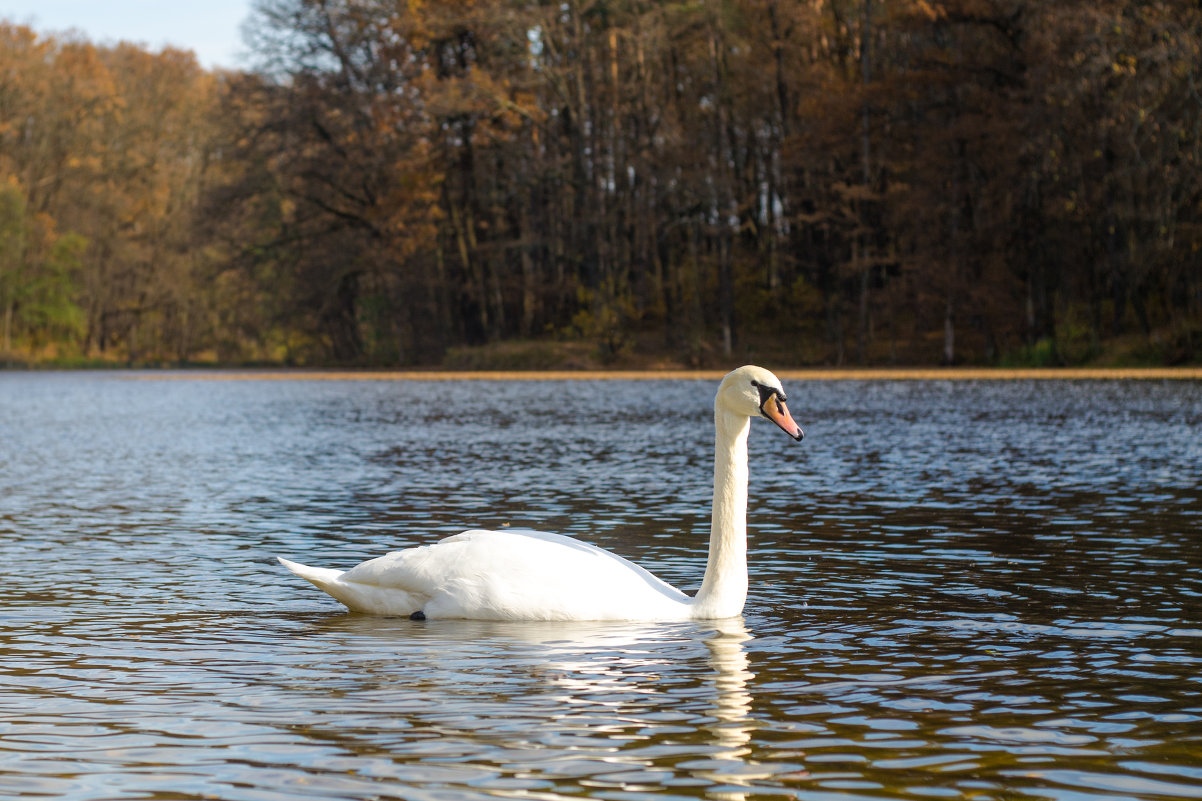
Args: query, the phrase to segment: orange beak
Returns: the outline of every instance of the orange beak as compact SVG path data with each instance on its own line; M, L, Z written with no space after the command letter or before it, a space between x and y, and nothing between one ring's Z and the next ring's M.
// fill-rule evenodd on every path
M804 436L804 432L794 420L788 410L784 400L779 394L773 393L764 399L760 407L761 413L765 417L773 422L795 440L801 441Z

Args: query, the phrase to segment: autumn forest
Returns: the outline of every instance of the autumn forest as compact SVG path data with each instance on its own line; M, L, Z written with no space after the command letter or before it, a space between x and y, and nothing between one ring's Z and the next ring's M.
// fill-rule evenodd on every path
M244 30L253 69L207 72L189 52L95 43L0 22L0 364L256 364L389 366L718 365L751 356L782 365L1198 363L1202 358L1202 9L1197 2L1116 0L571 0L547 3L512 0L258 0Z

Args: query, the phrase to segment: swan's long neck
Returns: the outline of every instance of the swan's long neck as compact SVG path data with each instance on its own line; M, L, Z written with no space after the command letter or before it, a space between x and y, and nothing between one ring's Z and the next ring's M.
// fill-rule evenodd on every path
M739 615L745 603L748 586L746 554L746 517L748 482L747 438L750 426L750 418L734 414L719 407L715 411L716 434L712 518L708 561L703 583L694 601L694 615L699 618L723 618Z

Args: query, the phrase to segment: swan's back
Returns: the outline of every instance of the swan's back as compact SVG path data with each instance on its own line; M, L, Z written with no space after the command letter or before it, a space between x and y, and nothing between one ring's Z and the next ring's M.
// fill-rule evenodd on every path
M398 551L362 563L330 581L317 582L316 578L294 570L357 611L408 615L419 612L430 618L557 620L607 620L686 619L692 600L639 566L599 548L562 535L520 530L501 531L471 530L429 545Z

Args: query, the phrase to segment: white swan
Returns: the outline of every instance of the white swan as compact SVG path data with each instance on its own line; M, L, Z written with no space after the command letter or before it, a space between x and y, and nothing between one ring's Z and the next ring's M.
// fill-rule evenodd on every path
M696 597L689 597L633 563L601 549L565 536L529 531L467 531L430 545L401 550L362 563L347 571L310 567L279 558L283 565L355 611L383 615L407 615L415 619L458 618L493 620L591 620L646 621L729 618L742 613L748 587L746 559L746 512L748 481L747 440L751 417L766 417L799 442L804 434L787 409L781 383L770 371L747 365L726 375L715 397L716 438L712 519L708 561L702 585Z

